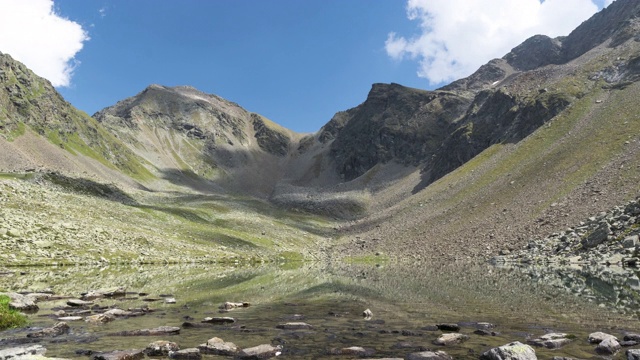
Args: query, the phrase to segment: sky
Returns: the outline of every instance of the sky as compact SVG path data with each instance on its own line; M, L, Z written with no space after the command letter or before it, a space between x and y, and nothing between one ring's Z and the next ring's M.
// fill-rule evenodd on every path
M364 101L373 83L395 83L422 89L434 89L469 75L491 59L501 57L530 36L544 34L553 37L564 35L614 0L216 0L0 0L0 52L7 53L50 81L70 104L90 114L138 93L151 84L170 86L189 85L202 91L223 97L297 132L315 132L337 112L354 107Z

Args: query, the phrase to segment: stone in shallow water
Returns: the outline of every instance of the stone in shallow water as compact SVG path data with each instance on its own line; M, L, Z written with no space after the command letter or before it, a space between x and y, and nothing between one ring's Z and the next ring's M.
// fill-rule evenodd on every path
M37 355L44 355L47 349L40 345L33 345L26 347L17 347L0 350L0 360L4 360L25 358L30 356Z
M294 330L311 329L312 325L309 324L304 322L287 322L289 323L280 324L276 326L277 328L287 330Z
M77 307L92 305L94 303L91 301L86 301L78 299L72 299L67 301L67 305Z
M607 355L612 355L614 354L621 349L621 345L619 343L615 338L611 337L612 338L607 338L602 341L597 345L595 350L598 354Z
M626 356L627 360L640 360L640 349L630 349L626 351Z
M424 351L422 352L418 352L409 354L406 358L406 360L451 360L453 359L450 355L443 351L434 351L436 352L428 351Z
M457 333L445 333L447 334L443 334L436 339L433 343L437 345L441 345L446 346L460 343L469 339L469 336L463 334Z
M39 306L35 304L34 298L16 293L0 293L0 295L5 295L10 298L9 307L16 310L21 311L35 311L39 310Z
M150 329L145 329L128 331L124 331L111 334L109 335L116 336L147 336L170 335L175 335L179 333L181 329L180 327L165 326L161 326L156 328Z
M237 319L230 317L206 317L200 322L205 323L218 324L235 323Z
M571 342L569 334L561 333L551 333L541 336L536 339L530 340L529 343L536 346L544 347L550 349L556 349L561 347Z
M250 303L246 302L226 302L219 307L219 308L223 310L229 310L237 308L246 307L250 306Z
M208 340L206 344L202 344L197 347L202 352L200 353L226 356L233 356L240 350L234 343L230 342L226 342L219 338L215 337Z
M65 334L69 332L70 328L68 324L64 322L57 322L53 327L49 328L45 328L39 331L27 334L28 339L29 338L52 337L56 337Z
M517 341L495 348L493 348L485 352L480 356L480 360L537 360L534 349L530 346Z
M458 331L460 330L460 326L456 324L448 324L444 323L442 324L438 324L436 325L439 330L446 331Z
M173 359L186 360L198 360L202 357L198 348L188 348L181 350L177 351L173 351L169 353L169 358Z
M144 349L144 353L148 356L168 356L170 351L176 351L180 350L180 349L177 343L163 340L159 340L151 343Z
M280 345L276 346L273 346L269 344L264 344L245 349L239 352L236 356L237 359L253 360L257 360L266 359L273 357L278 356L282 353L282 348Z
M92 360L139 360L144 358L144 352L141 350L127 350L123 351L116 351L104 353L97 354L93 356Z
M606 333L600 332L593 332L595 333L591 333L588 337L588 342L591 343L599 344L601 342L606 339L612 338L616 340L618 339L614 336Z
M372 356L375 352L375 350L370 348L366 348L358 346L351 346L351 347L336 349L331 349L330 354L333 355L344 355L361 357L366 356Z
M110 315L105 313L106 314L98 314L86 317L85 321L89 323L96 324L101 324L110 322L114 320L115 320L115 316Z

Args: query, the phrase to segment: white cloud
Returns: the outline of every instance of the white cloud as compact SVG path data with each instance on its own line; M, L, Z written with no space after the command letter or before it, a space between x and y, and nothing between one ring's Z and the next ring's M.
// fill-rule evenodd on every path
M419 61L418 76L425 78L433 85L451 81L469 75L491 59L501 57L530 36L542 34L552 37L567 35L582 22L598 11L598 7L590 0L546 0L542 3L538 0L409 0L407 4L407 14L409 19L419 22L420 29L418 35L408 38L390 32L384 46L388 55L397 60L407 58Z
M55 13L53 0L0 0L0 51L9 54L15 59L23 63L37 74L47 79L55 86L69 86L72 73L78 62L74 58L89 38L85 30L77 23L62 17Z

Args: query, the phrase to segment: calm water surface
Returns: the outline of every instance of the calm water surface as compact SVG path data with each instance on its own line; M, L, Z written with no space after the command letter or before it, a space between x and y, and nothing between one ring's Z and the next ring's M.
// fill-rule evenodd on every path
M87 358L76 354L77 350L107 351L143 348L155 339L175 341L183 348L195 347L216 336L245 348L266 343L283 345L282 359L349 358L329 354L331 349L358 346L375 349L374 357L403 357L422 348L446 351L458 359L476 359L484 350L518 340L522 342L550 331L567 332L576 336L576 340L559 350L535 349L540 359L558 356L589 358L596 356L593 345L587 344L586 337L593 331L604 331L622 337L626 331L639 332L640 282L634 269L609 268L551 267L497 268L487 264L454 263L374 264L353 264L295 263L291 264L251 266L196 265L88 268L80 267L4 269L7 273L0 277L0 289L18 291L53 290L56 294L77 297L86 291L122 286L130 293L125 298L96 300L96 304L127 309L148 305L154 312L145 316L121 319L103 325L92 325L83 321L70 322L71 334L40 342L48 349L46 357ZM203 328L184 328L176 336L126 337L108 335L118 331L182 325L186 320L196 323L209 316L232 316L237 323ZM66 300L40 302L40 311L29 315L32 328L0 332L0 348L13 346L35 328L52 326L56 321L53 309L65 305ZM442 332L425 328L439 323L459 323L470 339L460 345L441 347L431 344ZM312 330L290 331L277 329L276 325L290 321L303 321L313 326ZM217 308L226 301L250 302L252 306L221 314ZM494 323L497 336L473 335L477 322ZM177 299L177 304L166 304L161 300L148 302L143 299L160 299L160 295L171 295ZM373 319L365 320L361 314L368 307L373 313ZM616 357L625 357L622 350Z

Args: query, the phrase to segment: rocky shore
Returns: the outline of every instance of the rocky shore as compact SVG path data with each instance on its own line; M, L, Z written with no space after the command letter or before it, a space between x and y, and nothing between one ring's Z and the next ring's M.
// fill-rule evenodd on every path
M564 231L555 233L542 239L532 240L526 245L524 249L513 251L506 249L501 250L499 255L493 258L492 262L497 264L512 263L544 264L549 263L584 264L598 265L596 264L631 266L640 265L639 255L640 243L640 197L621 206L617 206L608 211L597 214Z
M38 359L62 359L45 357L48 345L65 343L75 349L73 358L83 358L95 360L132 360L149 358L192 359L213 358L254 359L267 359L278 356L295 359L314 358L338 359L345 358L431 360L451 360L458 357L462 346L468 349L468 355L463 357L484 360L537 360L536 349L557 350L572 346L586 347L592 356L617 356L623 353L628 360L640 359L640 333L626 332L619 337L605 332L591 332L586 339L569 333L549 332L535 336L531 335L497 346L488 345L507 338L500 333L499 326L485 322L463 323L443 323L427 325L415 330L396 330L368 309L359 314L344 312L331 312L325 315L325 321L344 319L361 322L369 332L375 332L380 339L405 338L386 349L381 340L376 347L366 342L360 346L357 340L345 341L351 337L367 339L365 332L353 328L344 330L344 334L333 334L320 322L306 319L305 314L294 314L283 322L274 317L270 328L237 323L237 318L225 314L241 316L246 309L253 306L248 302L226 302L218 306L218 312L226 315L199 319L187 315L181 326L161 325L151 328L87 334L86 329L99 329L113 323L128 321L129 326L143 318L156 316L155 323L160 324L164 315L172 309L180 309L191 314L188 306L176 307L176 297L166 294L154 295L128 291L122 287L87 292L78 297L54 294L50 291L35 293L6 293L12 298L11 307L30 312L44 312L38 316L53 320L53 326L36 327L0 332L0 360L27 358ZM197 346L184 346L179 337L182 331L188 331L203 328L209 333L219 334L226 332L225 338L237 332L248 335L266 333L271 339L265 343L242 347L219 336L203 338ZM94 346L101 337L122 338L121 344L131 344L131 338L149 339L148 346L141 348L130 348L126 346L99 348ZM318 336L344 340L330 346L315 343L313 350L296 343L295 339ZM137 308L121 308L115 303L127 300L141 301L147 304ZM568 359L556 355L553 360ZM298 304L284 304L292 308Z

